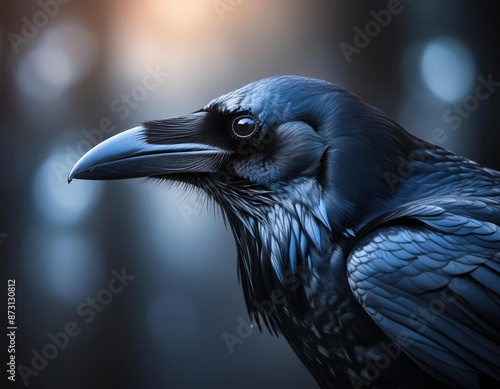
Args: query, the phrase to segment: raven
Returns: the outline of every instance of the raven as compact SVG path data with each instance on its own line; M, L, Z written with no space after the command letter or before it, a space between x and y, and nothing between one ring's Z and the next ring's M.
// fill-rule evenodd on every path
M84 155L68 174L70 179L115 179L143 177L177 181L200 188L218 203L234 234L238 252L238 272L250 318L261 328L264 324L272 333L282 334L322 388L404 388L441 387L486 388L500 386L500 173L411 135L394 120L341 87L325 81L296 76L278 76L254 82L213 100L203 108L185 116L149 122L106 140Z

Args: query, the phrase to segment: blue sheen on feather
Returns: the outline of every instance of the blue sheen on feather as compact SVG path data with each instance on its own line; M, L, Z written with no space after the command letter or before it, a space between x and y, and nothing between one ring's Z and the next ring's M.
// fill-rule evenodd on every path
M310 238L320 253L322 253L321 242L321 232L319 227L309 215L305 215L304 220L306 224L305 226L304 226Z
M292 273L295 273L296 268L297 264L297 245L295 236L292 233L289 238L289 258L290 266Z
M329 231L331 231L331 228L329 223L328 218L326 207L324 201L322 197L320 197L319 200L319 204L315 207L311 208L311 211L318 220L322 222L324 226L328 228Z
M305 258L307 254L308 246L307 238L306 237L304 233L301 233L300 236L300 244L301 254L302 258Z
M271 239L271 262L275 270L275 273L278 278L278 279L283 286L284 283L283 273L282 268L282 260L280 260L281 252L279 245L275 239Z

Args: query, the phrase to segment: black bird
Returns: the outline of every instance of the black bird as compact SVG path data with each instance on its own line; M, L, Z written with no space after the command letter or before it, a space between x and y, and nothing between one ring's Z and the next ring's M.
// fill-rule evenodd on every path
M406 132L398 123L341 87L325 81L294 76L281 76L258 81L213 100L207 106L186 116L149 122L110 138L83 156L70 172L69 179L118 179L144 176L183 182L201 188L219 204L233 231L238 249L239 276L250 317L260 326L265 325L273 333L282 334L322 388L384 388L461 387L465 388L500 387L500 173L426 142Z

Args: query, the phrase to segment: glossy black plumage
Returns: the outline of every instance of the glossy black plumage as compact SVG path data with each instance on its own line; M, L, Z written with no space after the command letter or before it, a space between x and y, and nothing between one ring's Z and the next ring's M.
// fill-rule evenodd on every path
M181 181L200 187L217 201L231 226L237 243L240 280L251 319L277 333L282 333L321 386L327 388L376 388L467 387L499 387L500 377L500 174L414 137L379 110L365 104L348 91L324 81L288 76L262 80L220 97L197 112L182 117L151 122L110 139L87 154L74 167L69 178L106 179L145 176ZM258 127L250 136L240 136L233 125L242 115ZM263 302L272 301L272 309L262 309Z

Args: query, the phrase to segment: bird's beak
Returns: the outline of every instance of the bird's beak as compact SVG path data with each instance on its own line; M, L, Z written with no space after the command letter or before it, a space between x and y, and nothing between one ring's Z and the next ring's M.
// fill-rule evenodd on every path
M206 128L211 124L209 114L205 112L198 112L185 116L147 123L143 126L139 126L114 136L99 144L81 157L71 170L68 176L68 183L74 178L83 179L106 180L156 176L177 173L209 173L216 172L223 161L229 156L230 152L216 145L208 144Z

